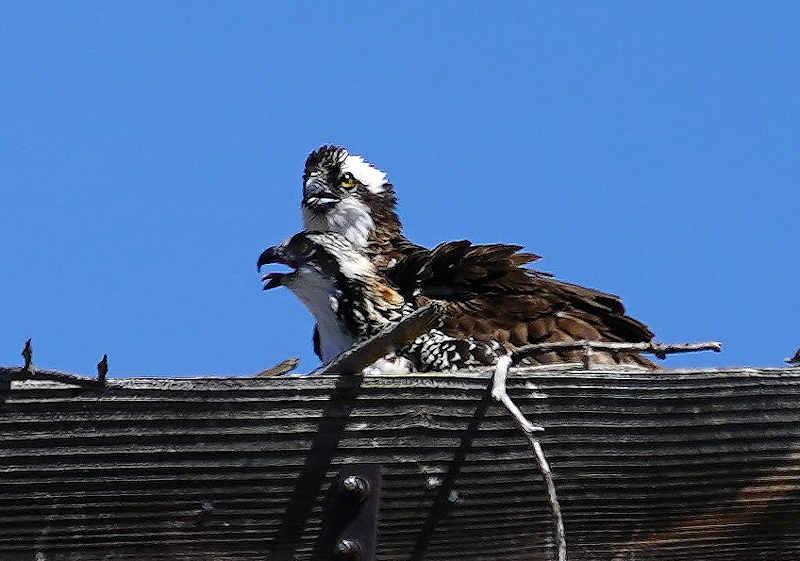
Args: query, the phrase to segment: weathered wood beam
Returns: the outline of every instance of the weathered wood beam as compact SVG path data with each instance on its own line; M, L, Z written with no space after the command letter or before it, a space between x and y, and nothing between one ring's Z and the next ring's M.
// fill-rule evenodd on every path
M334 376L266 378L172 378L109 379L106 386L83 387L29 376L8 380L18 369L0 369L9 386L0 391L0 560L46 559L237 560L263 559L279 535L295 537L289 547L297 560L310 560L323 513L323 499L338 464L378 463L384 472L377 558L386 561L407 561L425 531L424 560L556 559L544 479L538 476L529 445L506 410L486 399L491 372L400 376ZM545 450L558 494L572 561L637 558L674 560L797 559L800 552L800 374L799 368L659 371L549 370L513 369L506 380L508 394L527 418L547 428L536 436ZM311 489L301 483L314 454L321 459ZM443 508L435 525L425 525L446 484ZM297 528L281 528L288 510L295 508Z

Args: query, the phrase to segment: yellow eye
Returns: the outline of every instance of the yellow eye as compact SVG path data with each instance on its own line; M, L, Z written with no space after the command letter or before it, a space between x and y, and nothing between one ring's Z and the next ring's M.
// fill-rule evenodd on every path
M349 189L355 187L355 178L349 171L342 176L340 183L341 187Z

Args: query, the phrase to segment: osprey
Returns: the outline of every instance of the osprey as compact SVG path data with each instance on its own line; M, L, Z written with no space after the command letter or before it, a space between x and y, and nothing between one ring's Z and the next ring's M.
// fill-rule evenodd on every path
M411 313L416 307L413 302L407 301L378 271L370 260L343 236L335 232L301 232L279 245L268 248L260 256L257 263L259 270L266 264L279 263L289 266L293 271L286 273L269 273L263 277L265 291L281 285L291 289L315 317L318 326L317 351L323 361L327 362L359 341L372 336ZM498 342L453 337L439 329L432 329L409 344L365 369L365 373L399 373L453 370L477 366L494 365L499 356L507 354L507 350Z
M509 350L530 343L570 341L583 339L618 342L644 342L653 339L653 333L642 323L626 315L619 297L558 280L547 274L527 269L524 265L538 259L537 255L520 253L521 246L503 244L475 245L468 241L446 242L431 250L411 242L403 235L401 222L396 212L397 197L387 175L362 158L336 146L322 146L308 156L303 175L302 215L306 230L331 231L341 234L370 260L380 274L384 275L405 298L420 305L430 298L448 301L445 329L457 337L500 342ZM655 368L652 362L630 353L598 353L592 357L599 364L631 363ZM532 359L534 364L580 361L580 351L541 352Z
M392 184L388 180L387 175L359 156L350 154L343 147L323 146L308 156L303 176L303 196L301 205L304 227L307 231L333 231L342 234L355 247L365 252L380 271L390 268L411 251L424 248L408 241L402 234L402 225L395 211L397 200Z

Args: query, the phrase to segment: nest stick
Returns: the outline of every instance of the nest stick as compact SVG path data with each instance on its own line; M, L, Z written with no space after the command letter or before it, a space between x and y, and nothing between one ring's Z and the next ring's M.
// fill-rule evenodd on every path
M554 540L558 548L558 561L567 561L567 547L563 519L551 470L539 440L534 436L534 432L545 430L530 423L508 395L506 389L506 379L512 360L511 356L505 355L498 360L492 382L492 397L503 404L511 414L528 441L537 463L537 467L543 479L547 492L547 497L553 521L554 533Z
M91 378L80 376L66 372L54 370L37 369L32 373L23 367L0 367L0 376L6 376L11 380L45 380L89 388L102 388L104 383L95 378Z
M722 346L720 342L713 341L697 343L667 344L652 342L633 343L580 340L578 341L543 343L527 345L515 350L512 354L512 359L514 363L527 357L542 352L556 350L582 350L629 351L652 354L663 359L668 354L683 353L709 350L720 353Z
M330 374L358 374L365 368L384 356L403 346L408 344L434 327L443 313L444 306L437 302L433 302L420 308L397 323L386 328L371 338L355 344L349 349L341 353L329 362L311 374L317 375Z

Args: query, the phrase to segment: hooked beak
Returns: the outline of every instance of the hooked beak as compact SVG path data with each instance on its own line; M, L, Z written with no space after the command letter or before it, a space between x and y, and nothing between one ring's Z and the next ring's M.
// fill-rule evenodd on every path
M274 263L284 264L294 268L294 264L285 256L285 248L279 245L271 247L262 252L257 262L257 268L259 272L262 266ZM288 274L286 273L271 272L265 275L260 280L267 281L262 290L268 290L283 285L282 279Z
M340 197L335 193L329 190L326 184L322 181L316 178L312 177L306 183L304 187L303 198L302 204L312 210L319 212L325 212L341 201Z

